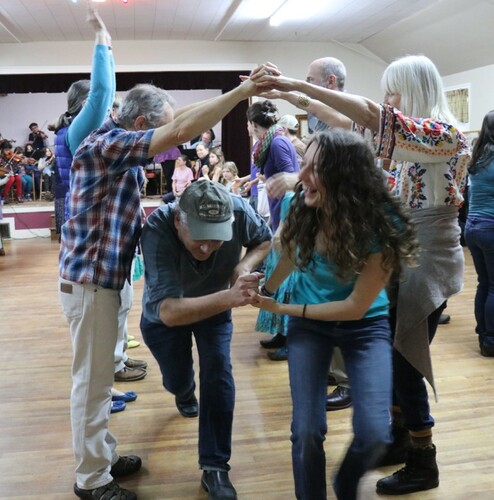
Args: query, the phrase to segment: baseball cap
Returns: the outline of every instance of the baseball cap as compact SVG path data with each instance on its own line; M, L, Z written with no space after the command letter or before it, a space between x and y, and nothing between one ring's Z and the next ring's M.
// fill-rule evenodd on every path
M296 117L292 115L283 115L277 123L277 124L287 128L288 129L293 131L298 130L299 126L299 125L298 121Z
M186 188L180 197L179 206L182 211L186 213L187 217L187 224L190 235L194 240L209 240L228 241L232 240L233 205L230 192L220 183L204 179L200 179Z

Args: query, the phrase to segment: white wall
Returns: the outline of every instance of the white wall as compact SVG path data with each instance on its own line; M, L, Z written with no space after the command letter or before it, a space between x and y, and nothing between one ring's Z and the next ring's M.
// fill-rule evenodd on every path
M116 71L183 70L207 71L216 70L251 70L258 62L273 61L285 74L298 78L305 78L308 64L317 57L333 56L342 60L348 69L347 90L377 100L381 100L380 79L385 64L368 53L358 53L364 49L329 43L295 43L164 41L115 41L114 46ZM22 44L0 44L0 74L8 75L38 73L62 73L89 72L93 45L88 42L67 42L62 44L45 42ZM19 117L9 107L5 115L2 111L6 98L0 98L0 133L9 138L9 130L14 138L22 141L28 134L27 125L34 120L41 125L52 120L65 110L64 98L37 95L32 115ZM280 100L277 104L281 114L298 114L299 110ZM38 109L38 102L46 111ZM46 105L42 105L46 97Z
M471 130L479 130L483 119L486 113L494 109L494 93L493 89L494 77L494 65L490 65L465 72L450 75L443 78L446 87L470 85L470 112L471 116L469 126Z

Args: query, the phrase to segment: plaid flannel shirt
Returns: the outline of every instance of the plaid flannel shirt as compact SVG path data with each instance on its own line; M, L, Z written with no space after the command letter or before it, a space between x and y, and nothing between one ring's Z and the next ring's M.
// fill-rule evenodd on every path
M70 191L70 218L62 227L61 246L59 264L60 277L78 283L93 283L104 288L120 290L130 275L130 268L140 234L142 222L141 218L140 191L144 181L142 165L147 161L150 142L154 129L143 131L128 131L120 128L109 118L99 129L92 132L81 144L75 153L71 170Z

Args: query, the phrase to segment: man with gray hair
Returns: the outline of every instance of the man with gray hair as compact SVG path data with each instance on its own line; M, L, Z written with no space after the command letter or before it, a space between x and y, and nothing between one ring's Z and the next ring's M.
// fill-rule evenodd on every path
M59 267L59 294L64 312L69 322L73 349L71 412L77 481L73 488L77 497L90 499L117 498L124 500L135 500L137 495L120 487L112 478L134 473L142 466L139 456L118 456L116 449L117 441L108 429L114 373L114 354L117 338L120 295L125 282L130 280L130 270L141 229L140 191L144 181L142 165L155 155L188 140L217 123L238 103L256 93L256 85L248 79L233 90L211 99L186 107L174 114L171 97L167 92L152 85L139 85L130 90L122 102L115 122L110 118L84 140L74 155L71 176L70 218L62 227ZM265 71L261 66L252 73Z
M251 291L257 291L261 273L252 272L266 257L271 246L271 233L267 224L242 197L231 194L222 184L206 179L200 179L185 189L176 205L164 205L151 214L143 228L142 245L145 264L145 282L141 328L144 340L159 364L165 389L175 395L175 403L181 415L188 418L199 416L199 465L203 472L201 482L211 500L232 500L236 498L236 492L229 479L235 389L230 356L230 346L233 330L231 309L252 303ZM194 336L200 364L200 409L195 393L195 387L192 350L192 336Z

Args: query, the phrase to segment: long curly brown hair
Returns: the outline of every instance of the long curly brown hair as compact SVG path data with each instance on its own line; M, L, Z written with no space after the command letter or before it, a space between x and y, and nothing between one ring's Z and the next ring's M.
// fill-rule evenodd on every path
M292 202L282 230L281 239L283 247L289 250L299 269L308 269L313 261L313 255L316 250L316 238L324 242L325 258L336 265L336 274L341 281L352 279L360 271L373 247L378 245L383 255L383 268L387 270L398 270L400 263L415 265L418 249L414 228L400 201L389 192L381 169L375 166L374 157L369 147L362 137L352 132L338 129L315 134L308 146L316 144L313 167L323 188L322 204L316 208L305 205L302 182L297 184ZM297 246L297 255L292 252Z

